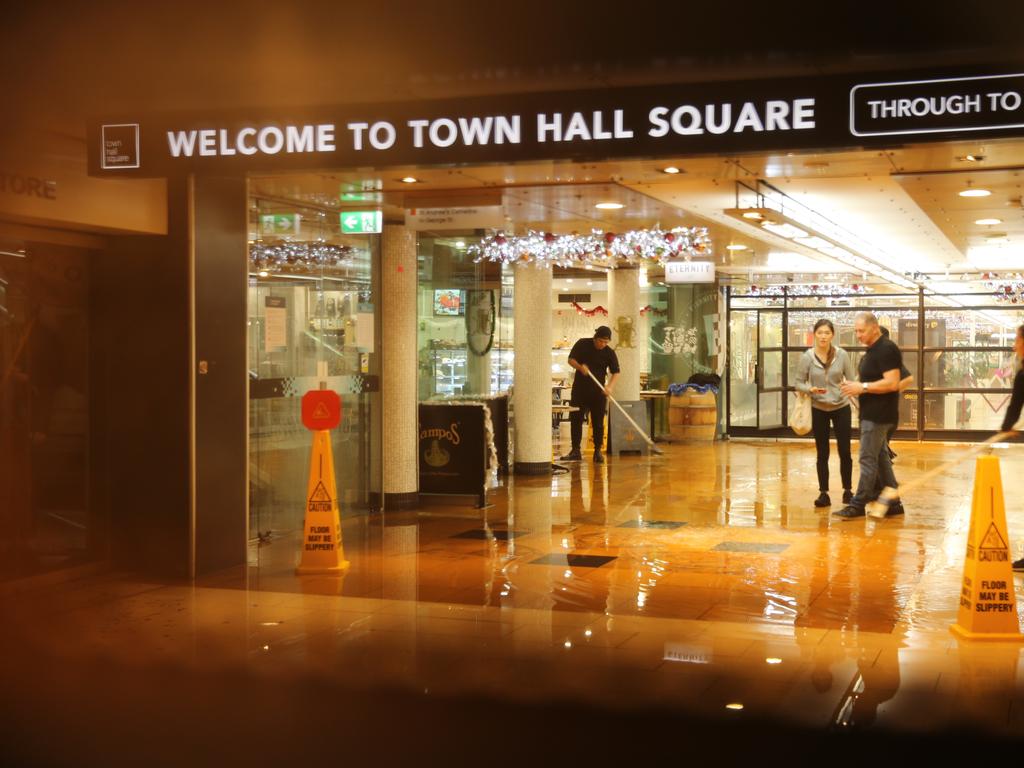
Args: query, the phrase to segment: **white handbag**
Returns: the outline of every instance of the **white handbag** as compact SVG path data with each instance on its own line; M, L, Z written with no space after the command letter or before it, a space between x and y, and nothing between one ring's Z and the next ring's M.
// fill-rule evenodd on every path
M794 406L789 417L789 425L796 435L804 435L811 431L812 427L812 412L811 397L807 394L801 392L797 392Z

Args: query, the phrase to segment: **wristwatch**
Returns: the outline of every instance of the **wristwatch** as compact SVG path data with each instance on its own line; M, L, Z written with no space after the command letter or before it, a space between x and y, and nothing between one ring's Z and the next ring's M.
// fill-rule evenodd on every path
M863 393L864 392L868 392L868 383L866 382L862 382Z

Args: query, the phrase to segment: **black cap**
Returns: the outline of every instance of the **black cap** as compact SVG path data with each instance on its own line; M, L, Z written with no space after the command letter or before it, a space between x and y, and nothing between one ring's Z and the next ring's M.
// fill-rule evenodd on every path
M596 328L595 335L594 333L595 338L602 338L610 340L612 337L612 333L611 329L607 326L602 325Z

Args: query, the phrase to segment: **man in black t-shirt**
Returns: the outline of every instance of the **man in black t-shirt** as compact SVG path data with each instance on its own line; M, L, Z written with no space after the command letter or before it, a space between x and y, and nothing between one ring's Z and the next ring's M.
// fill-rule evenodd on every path
M595 447L594 458L595 463L604 463L602 451L604 435L604 419L608 396L620 371L617 355L609 346L612 333L608 326L599 326L593 338L580 338L571 349L568 362L575 371L569 404L580 409L570 414L572 447L569 453L560 458L565 461L581 460L582 423L588 412L590 413ZM602 383L601 388L589 377L590 372ZM612 374L606 383L604 378L609 370Z
M898 403L902 364L902 356L898 347L889 339L882 336L876 316L868 311L856 315L854 328L859 341L869 348L860 361L859 382L844 382L840 388L844 395L860 398L860 449L859 456L860 474L857 490L850 504L834 514L847 519L865 516L866 504L876 498L878 487L898 487L893 471L888 449L888 434L891 427L898 423ZM903 514L903 505L898 499L889 506L887 516Z

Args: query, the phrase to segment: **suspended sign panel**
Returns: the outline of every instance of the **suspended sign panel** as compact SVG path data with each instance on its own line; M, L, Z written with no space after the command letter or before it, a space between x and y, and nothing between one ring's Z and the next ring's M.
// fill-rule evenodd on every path
M715 262L681 261L683 262L665 262L665 282L669 284L713 283L715 279Z

